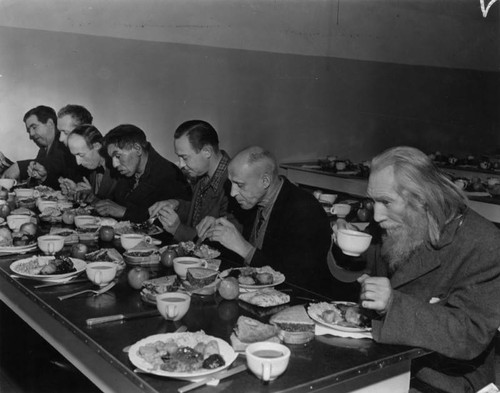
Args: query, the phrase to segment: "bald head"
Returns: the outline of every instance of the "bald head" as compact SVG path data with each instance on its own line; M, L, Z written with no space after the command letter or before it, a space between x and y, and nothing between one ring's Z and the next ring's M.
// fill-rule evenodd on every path
M258 146L253 146L240 151L231 161L228 168L228 177L232 184L231 195L236 199L243 209L250 209L263 200L269 189L279 180L276 160L270 152Z

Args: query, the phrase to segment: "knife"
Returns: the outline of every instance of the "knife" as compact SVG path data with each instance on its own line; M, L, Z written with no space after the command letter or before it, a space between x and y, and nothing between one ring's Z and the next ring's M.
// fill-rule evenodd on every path
M158 310L151 310L149 311L143 311L134 313L120 314L106 316L102 317L90 318L86 320L87 325L89 326L116 321L121 321L149 317L155 316L159 316L160 314Z
M246 371L247 367L246 363L241 365L233 368L233 369L220 372L209 377L199 382L192 383L178 389L178 393L184 393L197 388L205 385L209 382L213 380L221 380L241 372Z
M89 283L90 281L86 278L81 278L83 279L78 279L65 281L61 282L55 282L37 285L34 286L35 289L51 287L55 286L66 285L76 283L82 283L86 282Z

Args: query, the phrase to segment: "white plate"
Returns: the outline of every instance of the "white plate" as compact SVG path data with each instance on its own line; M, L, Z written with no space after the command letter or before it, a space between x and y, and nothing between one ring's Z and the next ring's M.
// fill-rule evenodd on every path
M216 340L218 344L220 353L225 362L224 366L211 370L207 369L203 369L191 372L170 372L159 369L153 370L152 365L140 356L137 353L140 347L149 343L153 343L157 341L166 341L170 339L178 340L180 338L184 338L195 335L195 333L188 333L170 333L153 335L139 341L132 345L129 351L129 358L133 365L144 371L155 375L184 380L197 381L202 379L207 376L223 370L227 368L233 363L237 356L237 355L231 346L225 341L216 337L205 335L203 342L207 342L211 340Z
M354 327L344 326L336 324L325 322L321 316L317 313L311 311L310 306L307 311L310 317L316 322L320 324L331 328L337 330L347 332L367 332L371 331L371 328L366 328ZM340 304L353 305L356 303L351 302L339 301L334 301L330 304Z
M33 274L26 273L21 270L21 266L37 258L40 262L40 263L44 265L48 264L50 260L56 258L52 256L44 256L40 257L34 256L34 257L22 259L12 263L9 268L16 274L25 278L33 279L43 281L52 281L54 282L65 281L69 278L77 275L84 271L86 267L87 263L83 260L74 258L70 258L72 261L76 270L76 271L68 273L60 274L47 275Z
M8 246L0 247L0 253L25 254L24 253L38 249L37 248L37 242L32 244L21 246Z
M244 284L239 283L239 287L244 290L243 292L247 291L251 291L276 286L283 283L285 281L285 277L282 273L275 271L277 274L276 273L277 279L273 283L269 284L263 284L259 285L253 284L254 285ZM224 278L229 275L230 271L233 270L237 270L246 269L244 268L229 268L231 269L224 270L220 275L221 278Z

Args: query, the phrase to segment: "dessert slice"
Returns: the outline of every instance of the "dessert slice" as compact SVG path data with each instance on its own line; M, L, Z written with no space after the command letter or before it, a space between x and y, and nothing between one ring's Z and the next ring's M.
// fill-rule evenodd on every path
M192 288L189 289L195 289L204 287L211 284L216 280L218 274L219 273L215 270L199 267L195 268L188 268L187 270L186 279Z
M273 315L270 319L270 323L278 327L279 329L279 336L285 343L294 344L302 344L312 340L314 337L315 325L313 320L308 315L303 305L296 305L281 311Z
M278 330L275 326L263 323L254 319L244 316L240 316L234 328L234 332L230 335L230 340L234 350L237 351L244 351L249 344L256 342L266 341L279 343Z

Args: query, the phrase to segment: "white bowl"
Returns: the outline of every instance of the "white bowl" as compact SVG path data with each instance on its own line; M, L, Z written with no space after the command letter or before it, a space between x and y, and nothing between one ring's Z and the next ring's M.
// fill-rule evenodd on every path
M96 225L97 223L97 219L95 216L85 215L78 215L80 216L75 216L74 221L75 226L79 228L81 228L88 225Z
M40 212L42 212L47 208L51 207L52 208L57 208L58 206L58 205L57 201L48 200L38 199L36 204Z
M46 235L40 236L37 240L39 249L47 255L52 255L60 251L64 246L64 242L65 238L63 236L55 235Z
M340 247L344 254L351 256L358 256L367 250L371 242L372 236L366 233L348 229L340 229L337 233L337 243L339 247Z

